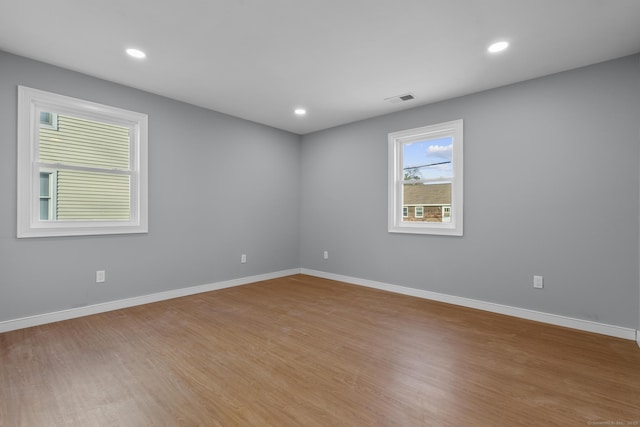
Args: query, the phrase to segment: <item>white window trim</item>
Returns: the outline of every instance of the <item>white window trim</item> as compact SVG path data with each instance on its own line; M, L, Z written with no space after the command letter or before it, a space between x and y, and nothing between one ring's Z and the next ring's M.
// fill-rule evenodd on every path
M415 215L414 213L415 218L424 218L424 206L417 206L417 204L414 208L414 209ZM419 209L421 210L421 214L419 216L418 212L418 208Z
M463 236L463 119L401 131L388 134L388 231L395 233L430 234L435 235ZM404 179L403 174L402 144L407 142L438 138L452 135L453 139L452 161L453 171L453 177L451 183L451 222L436 223L432 222L404 221L402 216Z
M18 85L18 151L17 238L140 233L148 233L148 116L144 114L83 100L34 89ZM40 221L39 216L39 166L38 162L39 118L39 111L52 111L71 115L90 120L106 122L129 127L132 140L130 168L131 184L131 213L129 221Z

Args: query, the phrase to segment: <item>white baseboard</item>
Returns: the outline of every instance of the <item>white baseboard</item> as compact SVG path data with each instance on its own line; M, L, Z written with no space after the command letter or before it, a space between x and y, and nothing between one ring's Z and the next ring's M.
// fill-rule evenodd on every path
M75 308L0 322L0 333L81 317L160 301L238 286L261 281L283 277L300 273L343 282L446 303L493 312L565 327L631 340L635 340L640 348L640 332L634 329L600 323L482 301L368 280L303 268L287 270L179 289Z
M293 269L247 277L168 291L97 304L87 306L31 316L17 319L0 322L0 333L81 317L116 310L186 296L206 292L218 290L276 278L283 277L300 273L300 269Z
M330 273L302 268L300 273L304 274L353 284L436 301L487 311L569 328L637 341L640 347L640 337L635 329L627 328L547 313L482 301L400 286Z

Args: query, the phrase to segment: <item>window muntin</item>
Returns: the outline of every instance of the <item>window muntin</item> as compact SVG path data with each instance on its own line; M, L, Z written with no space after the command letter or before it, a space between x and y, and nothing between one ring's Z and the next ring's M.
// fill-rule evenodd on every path
M35 237L92 234L137 233L147 231L147 115L19 86L18 175L18 237Z
M463 146L463 124L462 120L448 122L389 134L389 222L388 227L390 232L449 235L462 236Z

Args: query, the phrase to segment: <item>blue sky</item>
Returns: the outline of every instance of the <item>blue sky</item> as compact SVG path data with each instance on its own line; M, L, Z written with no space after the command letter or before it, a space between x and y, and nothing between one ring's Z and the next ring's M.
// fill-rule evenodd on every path
M453 137L446 137L403 144L403 168L427 165L444 162L450 162L445 164L425 167L421 167L418 171L422 179L427 179L448 178L452 177L452 151Z

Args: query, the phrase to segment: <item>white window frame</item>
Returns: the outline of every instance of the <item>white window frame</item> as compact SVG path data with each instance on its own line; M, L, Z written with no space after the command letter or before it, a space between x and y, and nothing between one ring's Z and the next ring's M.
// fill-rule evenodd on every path
M436 235L463 236L463 119L456 120L412 129L388 133L388 231L395 233L428 234ZM405 185L402 152L403 144L407 143L440 138L449 136L453 138L452 160L453 176L451 180L451 222L436 222L404 221L402 213L403 203L403 185ZM422 183L436 183L436 180L421 180Z
M424 218L424 206L415 206L414 209L415 215L414 213L415 218ZM418 210L420 210L420 214L418 214Z
M17 238L89 235L144 233L148 232L148 115L83 100L18 85L18 144ZM130 147L130 168L126 172L130 177L130 219L126 221L41 221L39 207L39 173L42 165L39 161L39 141L40 115L42 111L66 114L85 119L129 127L131 139Z

